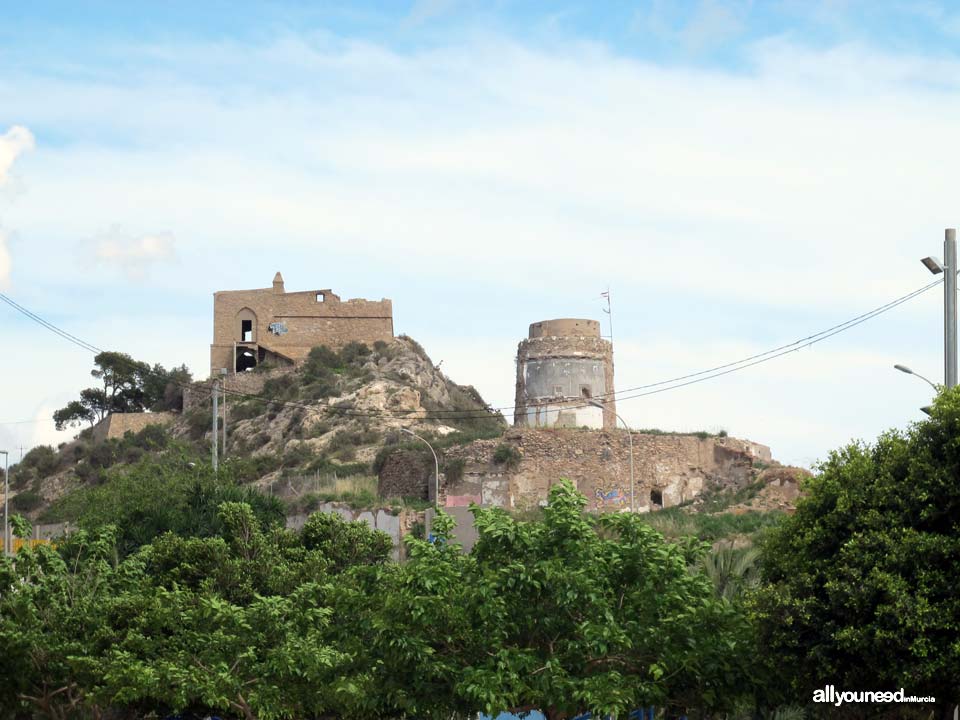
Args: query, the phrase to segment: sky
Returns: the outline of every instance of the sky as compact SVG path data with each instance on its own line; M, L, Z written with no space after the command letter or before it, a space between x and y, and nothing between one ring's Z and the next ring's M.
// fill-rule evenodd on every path
M6 4L0 26L0 292L90 344L168 366L186 363L199 378L207 373L214 290L267 287L279 269L289 291L331 288L344 298L393 299L396 331L417 338L454 381L473 385L497 408L513 405L516 346L533 322L562 316L608 320L601 293L610 289L617 389L633 388L724 364L807 337L918 289L933 280L918 259L942 253L944 229L960 224L956 177L960 171L960 9L943 3L839 0L551 2L428 0L397 2L49 2ZM779 461L811 467L837 447L919 421L933 391L921 380L893 370L901 362L937 382L942 378L942 289L938 286L881 316L782 357L701 383L619 402L618 411L633 428L725 431L770 446ZM1 304L0 450L63 442L49 417L91 382L92 355Z

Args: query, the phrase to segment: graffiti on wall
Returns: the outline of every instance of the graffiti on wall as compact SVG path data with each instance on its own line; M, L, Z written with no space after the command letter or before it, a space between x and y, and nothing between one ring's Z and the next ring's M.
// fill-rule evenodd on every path
M608 490L604 490L598 487L595 492L595 506L597 510L601 510L609 508L621 508L627 505L629 499L622 489L618 487Z

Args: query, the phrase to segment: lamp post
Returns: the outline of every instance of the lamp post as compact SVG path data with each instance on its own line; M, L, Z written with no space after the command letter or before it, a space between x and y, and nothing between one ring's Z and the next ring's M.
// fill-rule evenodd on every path
M901 364L895 364L894 368L906 374L913 375L921 379L931 386L936 393L940 393L940 388L934 383L927 378L914 371L910 368ZM925 406L920 408L925 414L930 415L931 406Z
M3 542L4 552L7 556L12 555L9 534L9 491L8 468L8 451L1 451L5 458L4 473L4 519Z
M957 353L957 261L956 230L948 227L945 231L944 250L944 262L933 256L923 258L921 261L932 274L944 273L944 386L949 389L957 385L958 376Z
M632 433L626 421L614 410L614 415L622 423L627 431L628 435L630 459L630 509L631 513L635 512L634 460L632 440ZM595 399L590 399L587 404L605 410L604 405L599 401Z
M419 440L428 446L433 456L435 463L435 509L439 509L439 468L438 457L431 444L427 440L408 429L400 427L401 432L405 433Z

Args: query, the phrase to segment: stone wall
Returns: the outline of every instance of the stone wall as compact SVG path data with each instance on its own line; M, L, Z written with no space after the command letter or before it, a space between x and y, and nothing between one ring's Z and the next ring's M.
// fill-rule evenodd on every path
M211 350L211 374L216 374L222 368L235 369L235 344L239 351L250 350L259 355L266 351L294 362L303 360L311 348L320 344L337 348L354 341L370 345L379 340L390 342L393 338L392 302L388 299L370 301L362 299L343 300L329 289L287 293L282 278L278 272L271 288L215 292L214 297L214 329ZM248 320L251 324L249 339L243 336L241 320Z
M448 507L462 506L474 502L487 506L494 505L519 508L545 504L551 485L563 478L573 480L588 500L588 510L600 512L626 510L630 505L630 447L626 431L589 431L581 430L513 428L501 440L481 440L445 451L446 458L461 458L466 462L463 477L458 483L441 483L441 502ZM678 505L699 495L709 483L741 487L754 479L753 461L771 457L769 448L734 438L709 437L704 439L694 435L658 435L633 433L634 479L634 507L643 512ZM501 441L518 449L521 459L515 467L495 464L493 457Z
M228 393L236 393L251 395L261 394L265 383L270 379L291 373L295 370L290 367L282 367L269 370L231 374L223 376ZM183 389L183 412L187 412L196 407L204 407L209 408L211 389L210 380L195 382ZM232 403L242 401L242 397L238 395L228 394L227 400L228 406ZM223 398L221 394L221 403Z
M423 453L399 449L387 456L379 473L378 482L378 496L382 498L416 498L424 500L433 499L433 477L435 466L432 458Z
M96 441L100 442L109 438L122 438L126 432L136 433L151 425L167 425L173 422L178 414L170 412L145 412L141 413L112 413L97 424L93 429L93 436Z

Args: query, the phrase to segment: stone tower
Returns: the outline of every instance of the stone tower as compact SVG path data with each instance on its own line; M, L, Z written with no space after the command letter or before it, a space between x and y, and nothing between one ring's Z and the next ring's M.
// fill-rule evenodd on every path
M517 357L517 375L514 424L519 427L581 427L615 429L614 373L611 342L602 338L599 321L584 319L553 319L530 324L528 338L519 343ZM603 409L590 405L590 401L599 402Z

